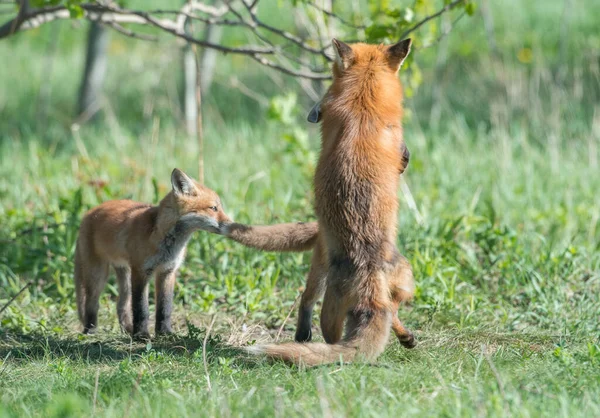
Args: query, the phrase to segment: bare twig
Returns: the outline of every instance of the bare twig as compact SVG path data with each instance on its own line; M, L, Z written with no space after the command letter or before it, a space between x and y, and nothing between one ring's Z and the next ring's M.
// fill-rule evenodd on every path
M282 66L258 54L254 54L250 57L263 65L280 71L281 72L293 76L297 77L301 77L316 80L327 80L332 78L331 75L323 73L323 74L311 72L307 72L293 69Z
M114 22L104 22L105 25L126 36L136 39L144 40L153 42L157 41L157 37L155 36L143 34L138 33L131 30L122 26L118 23Z
M24 285L17 294L14 295L0 310L0 315L4 312L13 301L33 283L34 282L30 281Z
M327 10L320 6L316 4L311 2L308 2L305 4L311 7L328 16L337 20L344 25L354 29L364 29L368 26L364 25L357 25L350 22L344 19L338 15L332 12Z
M199 1L188 1L179 9L134 10L121 7L113 2L97 2L89 0L78 4L83 12L83 18L103 24L126 36L146 40L155 40L156 36L140 33L125 25L145 25L170 34L191 44L221 52L248 56L262 65L291 76L312 80L326 80L331 78L328 71L311 64L314 59L299 58L284 50L291 46L298 48L308 56L316 58L326 65L333 58L325 51L330 47L325 41L331 34L331 26L326 32L320 29L324 22L324 18L328 17L356 30L364 30L365 26L352 23L333 12L332 6L324 7L310 0L304 4L301 10L306 11L307 6L318 11L317 18L318 24L316 30L306 32L303 36L265 22L259 18L258 9L259 0L224 0L221 6L216 7ZM59 5L34 8L29 7L28 0L17 0L20 6L16 16L0 26L0 39L12 36L16 33L36 28L52 21L70 19L70 13L65 5ZM230 46L197 37L193 34L187 33L185 27L186 20L197 20L210 25L235 26L247 28L247 32L263 42L263 46L254 45ZM403 38L433 19L461 4L468 0L456 0L445 6L436 13L426 17L404 32ZM241 13L235 5L241 3Z
M301 48L305 50L314 54L318 54L323 55L323 57L329 60L330 58L324 54L322 50L318 48L314 48L307 44L300 38L284 30L279 29L265 23L261 21L258 17L252 10L249 6L245 4L254 24L259 27L265 29L282 37L287 40L292 42Z
M420 47L419 49L425 49L437 44L441 41L451 32L454 27L458 22L460 20L467 14L463 11L455 20L450 23L448 28L445 30L433 41Z
M426 17L407 30L401 35L400 39L404 39L411 33L415 31L429 21L438 17L444 13L452 9L461 4L465 4L463 3L467 0L456 0L453 2L448 4L441 9L437 12L431 15Z

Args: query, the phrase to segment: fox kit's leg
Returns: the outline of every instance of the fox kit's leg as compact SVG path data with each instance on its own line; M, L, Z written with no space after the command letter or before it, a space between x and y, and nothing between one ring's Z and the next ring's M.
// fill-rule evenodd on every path
M133 268L131 272L132 307L133 319L133 336L138 339L149 339L150 335L148 331L148 319L149 315L148 306L148 285L149 277L141 271L139 269Z
M129 267L121 266L115 267L115 271L117 278L118 288L119 296L118 294L117 312L120 325L124 331L130 334L133 332L132 307L131 302L131 271Z
M412 269L409 262L404 256L399 255L398 259L393 268L389 274L388 279L394 314L392 318L392 328L400 343L407 348L412 348L416 346L416 342L413 333L404 326L397 316L398 309L401 303L411 300L414 295L414 291L415 287Z
M98 325L97 316L98 318L99 300L100 296L107 282L109 271L109 264L101 260L95 259L95 257L88 256L85 264L76 269L76 274L80 277L76 278L78 287L80 286L79 293L82 293L80 300L80 313L82 317L83 329L83 334L93 333Z
M173 304L173 294L176 275L176 271L170 271L172 272L157 273L155 281L156 303L156 325L155 330L156 334L168 334L172 333L171 324L171 316Z
M327 267L324 259L323 246L320 239L316 243L313 254L311 267L308 274L306 288L302 295L299 310L297 327L295 336L295 340L299 342L306 342L311 340L312 336L311 326L312 324L312 314L314 306L318 299L321 298L325 290L325 284L327 273Z

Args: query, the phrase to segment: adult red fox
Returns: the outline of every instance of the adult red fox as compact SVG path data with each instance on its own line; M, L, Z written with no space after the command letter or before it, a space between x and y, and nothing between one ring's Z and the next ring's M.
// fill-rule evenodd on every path
M221 224L232 222L223 211L219 197L215 192L193 180L180 170L174 169L171 176L172 189L157 207L128 200L108 201L89 211L82 220L75 252L75 282L78 313L85 333L93 332L98 325L97 320L100 295L107 282L110 265L115 269L118 284L119 296L117 307L119 322L124 329L135 337L145 339L149 338L148 325L148 282L155 275L156 293L156 334L171 333L171 318L173 294L176 273L184 258L187 244L194 231L203 230L219 233Z
M410 50L411 40L407 39L391 46L359 44L350 45L333 40L337 58L333 66L333 82L321 104L317 120L322 119L322 148L314 179L316 211L319 231L314 242L313 258L299 312L296 341L309 341L311 337L311 320L314 303L324 294L321 316L321 327L326 343L298 343L272 344L252 347L251 351L290 362L314 365L341 360L352 361L358 354L371 361L382 352L388 339L391 325L405 347L415 346L413 335L394 315L400 302L410 299L414 294L414 282L410 265L398 252L395 246L397 231L397 204L398 173L404 170L407 159L400 122L402 115L402 91L397 72ZM226 234L235 239L235 231L226 226ZM342 340L344 322L347 330Z

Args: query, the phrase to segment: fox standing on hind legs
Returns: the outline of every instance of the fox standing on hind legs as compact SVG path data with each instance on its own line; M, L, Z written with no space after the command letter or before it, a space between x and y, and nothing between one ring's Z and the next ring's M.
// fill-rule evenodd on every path
M78 311L84 333L93 332L98 325L97 321L100 295L107 282L110 265L115 269L119 292L117 308L119 321L123 329L137 338L148 339L148 282L155 275L156 293L156 334L171 334L171 316L173 300L173 290L177 271L183 261L187 244L194 231L203 230L219 233L222 224L232 222L223 211L219 197L214 191L197 183L180 170L174 169L171 176L172 190L157 206L126 200L118 200L106 202L90 210L82 220L75 252L75 282Z
M396 248L398 202L396 194L399 183L399 174L404 168L402 129L400 123L402 115L402 91L397 72L410 50L411 40L407 39L391 46L358 44L350 45L334 40L337 58L333 66L333 82L322 103L322 148L314 179L315 203L319 232L315 244L312 263L300 307L296 341L308 341L311 337L310 329L313 304L324 294L321 316L321 327L326 343L290 343L252 347L252 351L290 362L314 365L340 360L349 361L360 355L369 360L375 359L384 350L391 326L406 347L414 347L414 337L394 315L400 302L412 298L414 291L414 281L409 265Z

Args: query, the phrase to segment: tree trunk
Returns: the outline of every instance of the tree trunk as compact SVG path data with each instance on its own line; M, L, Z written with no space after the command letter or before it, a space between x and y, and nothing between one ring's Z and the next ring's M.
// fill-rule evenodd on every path
M84 122L94 117L100 108L101 100L101 92L105 77L107 64L107 57L106 53L108 44L108 32L102 25L96 22L92 22L88 34L86 58L84 74L79 93L79 99L77 111L78 117L80 121Z
M198 105L196 97L196 86L197 68L195 52L191 44L188 43L184 48L183 55L184 87L183 85L183 101L184 113L186 124L187 135L194 136L197 132Z
M205 98L209 91L212 83L218 50L205 48L202 52L200 64L200 84L202 94ZM208 25L205 31L205 35L204 39L208 42L215 44L219 44L222 36L222 27L217 25Z
M194 135L197 133L198 101L196 97L197 83L196 77L199 75L200 80L199 84L201 93L204 99L208 93L212 83L218 51L206 48L202 50L202 54L199 60L199 70L197 67L197 59L195 51L197 47L193 47L189 44L184 47L183 58L184 84L183 89L183 104L186 123L186 128L189 135ZM205 30L205 34L204 39L209 42L217 44L220 42L222 31L221 27L214 25L208 25ZM186 24L186 31L190 32Z

